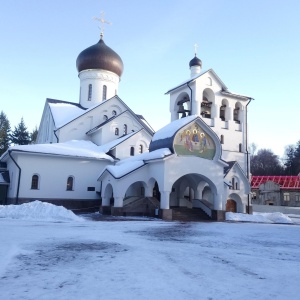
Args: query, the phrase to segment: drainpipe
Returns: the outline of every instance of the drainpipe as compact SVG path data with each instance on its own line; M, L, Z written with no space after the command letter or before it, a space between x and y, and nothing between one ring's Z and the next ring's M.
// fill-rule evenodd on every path
M57 143L59 143L59 139L56 134L56 130L53 131L55 136L57 140Z
M246 137L245 141L246 147L246 153L247 171L247 175L248 181L250 178L249 159L248 144L248 120L247 116L248 112L247 111L249 103L250 105L251 100L255 100L253 98L249 98L249 102L246 105L246 123L245 121ZM250 214L250 194L248 194L248 202L247 213ZM250 193L251 191L251 186L250 187ZM251 183L249 184L251 185Z
M192 97L193 95L191 87L189 86L189 82L187 82L187 86L188 86L191 92L191 97L190 110L190 114L188 115L192 115Z
M8 150L8 153L10 157L15 164L19 170L18 181L17 189L16 200L16 204L18 204L19 196L20 181L21 175L21 169L20 167L12 156L11 154L12 150Z

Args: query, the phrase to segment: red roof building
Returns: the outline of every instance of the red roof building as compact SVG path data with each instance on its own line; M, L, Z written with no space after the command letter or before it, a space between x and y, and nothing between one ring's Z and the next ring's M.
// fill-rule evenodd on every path
M254 189L259 189L259 186L264 183L268 181L271 181L279 185L282 190L286 189L290 190L293 189L300 190L300 176L252 176L251 181L251 188Z

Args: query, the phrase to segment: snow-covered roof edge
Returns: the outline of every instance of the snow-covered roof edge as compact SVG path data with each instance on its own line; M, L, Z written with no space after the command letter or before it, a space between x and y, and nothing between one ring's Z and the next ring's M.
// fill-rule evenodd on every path
M215 72L213 69L209 69L209 70L202 72L187 80L171 89L166 92L165 95L168 94L173 91L179 88L196 80L196 79L209 72L211 72L216 78L220 83L223 89L227 91L228 89L227 87L217 74Z

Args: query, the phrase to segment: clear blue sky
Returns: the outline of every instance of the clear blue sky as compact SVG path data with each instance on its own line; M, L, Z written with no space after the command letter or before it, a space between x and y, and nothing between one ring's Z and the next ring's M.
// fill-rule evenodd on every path
M203 63L203 71L212 68L232 92L249 95L255 99L249 107L250 142L256 143L259 148L268 148L281 157L287 144L295 144L300 138L300 99L298 90L300 77L300 1L294 0L279 1L273 0L258 1L226 0L205 1L199 0L155 0L149 1L127 0L89 0L85 1L75 0L12 0L1 1L0 20L0 92L0 109L6 113L13 127L18 124L22 116L30 130L39 125L46 97L69 101L78 102L79 90L79 82L76 69L76 58L81 51L99 40L98 24L92 20L93 16L100 16L100 11L104 10L106 19L113 23L105 28L105 42L121 56L124 63L124 71L120 85L119 96L137 113L143 115L156 130L169 122L169 98L164 94L168 89L189 78L189 69L188 64L194 54L194 44L199 43L198 54Z

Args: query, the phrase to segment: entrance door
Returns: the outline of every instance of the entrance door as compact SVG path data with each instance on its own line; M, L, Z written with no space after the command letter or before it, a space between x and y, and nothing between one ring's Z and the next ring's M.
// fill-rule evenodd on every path
M228 199L226 203L226 211L229 212L237 212L237 206L235 201L231 199Z

